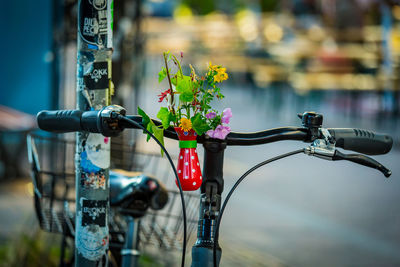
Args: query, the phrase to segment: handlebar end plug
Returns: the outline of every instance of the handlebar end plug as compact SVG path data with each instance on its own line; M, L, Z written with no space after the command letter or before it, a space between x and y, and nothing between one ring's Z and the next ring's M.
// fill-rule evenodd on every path
M380 169L380 170L384 175L387 179L388 178L390 177L392 173L391 170L388 169L381 165L379 169Z

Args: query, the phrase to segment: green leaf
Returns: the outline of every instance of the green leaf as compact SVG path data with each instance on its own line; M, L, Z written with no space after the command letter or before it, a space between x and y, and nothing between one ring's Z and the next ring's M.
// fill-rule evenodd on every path
M139 107L138 108L138 114L142 116L142 122L143 126L159 140L162 145L164 145L163 133L163 129L158 128L146 113ZM149 141L151 137L148 133L147 136L146 141ZM162 150L161 152L162 156L164 153ZM146 133L145 130L144 133Z
M159 72L158 76L158 80L159 84L163 79L164 81L164 79L167 75L166 69L164 66L160 72Z
M193 88L192 90L193 85L191 80L189 76L183 76L183 78L179 79L178 82L176 89L180 94L179 95L179 101L182 102L192 102L194 98Z
M194 94L191 92L184 92L186 93L181 93L179 96L179 101L182 102L192 102L194 98Z
M212 129L215 129L217 126L221 124L221 115L217 115L211 122L210 125Z
M148 124L146 128L149 132L153 134L153 130L152 127L155 126L153 122L151 121L152 122ZM148 142L150 139L151 137L148 133L147 136L146 141Z
M158 118L161 120L163 128L166 129L169 127L170 123L172 120L172 116L167 107L161 107L157 115L157 119Z
M138 108L138 114L142 116L142 123L144 127L147 127L147 125L150 121L150 117L139 107Z
M199 135L201 135L211 129L211 128L207 123L205 118L199 113L196 114L196 115L191 118L192 126L192 127L196 132Z
M164 147L164 140L163 129L156 127L158 126L152 125L152 128L153 134ZM161 154L163 157L164 152L161 148Z
M156 125L154 123L147 114L139 107L138 108L138 114L142 116L142 123L143 127L144 127L151 133L153 133L153 128L151 127ZM146 141L148 142L150 139L151 137L148 133L147 135ZM147 133L146 131L143 131L143 133Z
M177 86L176 88L177 92L184 92L190 90L191 90L191 78L189 76L183 75L183 77L179 76L177 80Z

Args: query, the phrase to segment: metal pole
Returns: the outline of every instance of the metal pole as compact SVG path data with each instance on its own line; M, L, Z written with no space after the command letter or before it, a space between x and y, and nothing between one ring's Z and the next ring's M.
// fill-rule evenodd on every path
M75 163L76 173L76 210L75 245L75 266L96 266L107 255L109 239L108 219L109 209L109 177L110 155L110 139L99 134L81 132L77 134ZM81 110L98 110L110 104L113 87L111 80L112 32L113 24L113 0L78 0L77 66L77 108Z

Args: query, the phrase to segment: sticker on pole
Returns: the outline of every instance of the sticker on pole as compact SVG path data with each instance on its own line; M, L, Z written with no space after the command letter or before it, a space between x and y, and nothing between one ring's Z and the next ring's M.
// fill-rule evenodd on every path
M82 211L78 212L75 239L76 248L81 255L89 260L96 261L100 259L106 252L108 248L109 240L108 234L109 230L108 228L106 211L108 206L108 200L88 200L81 197L80 203Z
M110 139L107 137L102 136L104 135L98 134L90 133L87 138L85 146L85 150L87 154L87 158L89 159L92 164L102 169L106 169L109 168L110 164Z
M78 14L79 14L79 35L86 43L90 45L89 48L96 49L104 47L111 48L112 46L112 30L110 30L110 26L112 23L112 4L110 0L81 0L80 2Z
M100 227L97 225L92 225L88 226L78 226L76 230L76 247L79 253L84 257L90 260L95 261L99 260L106 252L108 248L108 227Z
M81 186L86 189L101 189L105 190L106 188L106 184L105 171L101 170L97 172L82 172L81 175Z
M105 89L109 88L109 77L108 62L106 61L104 62L94 62L91 69L88 73L84 75L84 81L85 85L88 90Z
M106 215L107 201L105 200L83 200L82 203L82 226L85 226L93 224L100 225L98 226L104 227L106 223Z

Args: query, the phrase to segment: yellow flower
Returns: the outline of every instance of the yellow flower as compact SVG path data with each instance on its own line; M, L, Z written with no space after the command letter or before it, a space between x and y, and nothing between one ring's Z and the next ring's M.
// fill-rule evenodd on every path
M228 74L226 72L226 68L224 68L220 66L216 69L217 73L218 74L214 75L214 81L217 82L221 82L228 79Z
M211 72L212 75L214 71L218 72L214 75L214 82L221 82L228 79L228 74L226 72L226 68L223 67L219 65L212 65L211 61L210 63L209 61L209 69Z
M218 82L218 83L228 79L228 74L224 72L220 72L222 73L217 73L214 77L214 82Z
M226 68L220 67L217 69L217 73L220 74L226 73Z
M183 131L187 132L191 130L192 128L192 123L189 119L185 118L181 118L181 123L179 125Z
M209 63L209 70L213 71L218 69L220 67L217 65L212 65L211 60Z

